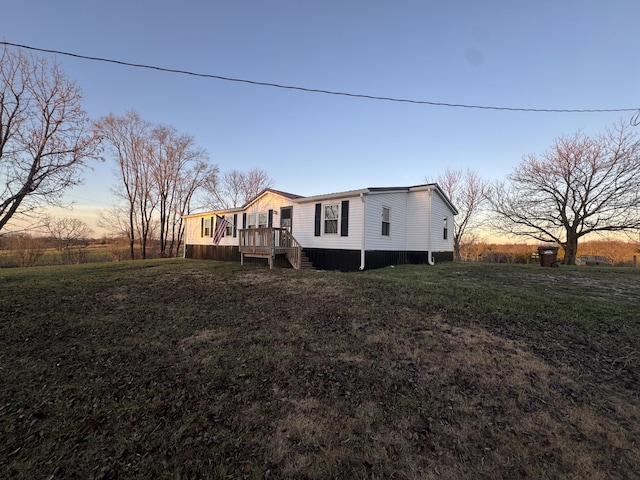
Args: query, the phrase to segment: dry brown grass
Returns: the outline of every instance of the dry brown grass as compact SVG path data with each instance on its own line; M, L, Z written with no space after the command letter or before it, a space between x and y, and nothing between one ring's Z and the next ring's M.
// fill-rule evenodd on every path
M0 403L1 451L0 477L9 478L296 478L425 479L528 478L635 479L640 468L640 416L637 362L625 333L587 331L570 323L487 311L481 303L473 316L426 306L419 284L432 293L438 282L423 270L398 272L409 277L408 291L392 277L300 272L220 265L213 262L158 261L137 270L135 264L66 270L48 280L44 273L8 276L6 296L0 296L1 332L6 347L0 354L0 379L5 387ZM528 269L520 280L548 286L549 280ZM506 270L484 273L503 280ZM554 276L555 288L562 288L563 280ZM610 288L602 278L599 288Z

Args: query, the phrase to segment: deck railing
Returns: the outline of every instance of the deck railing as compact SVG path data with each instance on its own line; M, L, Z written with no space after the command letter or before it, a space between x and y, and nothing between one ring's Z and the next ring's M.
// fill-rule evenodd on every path
M301 262L301 246L286 228L261 228L239 229L239 250L242 264L245 256L252 257L256 257L269 258L269 263L271 268L273 260L277 254L284 254L294 268L299 269Z

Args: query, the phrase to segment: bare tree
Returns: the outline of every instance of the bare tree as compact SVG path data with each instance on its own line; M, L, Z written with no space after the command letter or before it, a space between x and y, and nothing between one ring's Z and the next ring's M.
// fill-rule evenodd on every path
M43 222L44 227L49 236L55 241L57 250L60 251L67 249L87 240L93 233L92 229L84 222L76 218L67 217L63 218L54 218L49 215L45 215Z
M78 263L84 263L87 259L87 248L88 240L93 232L86 223L76 218L55 218L45 214L43 221L43 225L51 240L53 240L60 255L63 264Z
M106 209L101 209L97 211L98 219L97 226L106 230L116 237L121 237L126 238L129 242L132 237L130 229L129 210L127 207L120 205L114 205Z
M177 191L176 204L177 208L174 208L169 217L171 232L171 237L168 248L168 256L178 255L184 238L184 222L182 216L191 213L192 205L196 193L202 190L208 179L217 175L218 167L214 165L209 165L203 162L197 162L189 171L185 172L180 180Z
M460 244L460 258L466 261L478 261L486 244L486 240L475 232L467 230Z
M111 225L111 230L125 231L129 237L131 259L135 258L134 243L139 241L141 258L147 258L147 246L156 233L160 243L160 255L171 256L178 251L182 236L182 215L188 212L195 192L204 185L208 177L217 175L217 168L207 165L208 153L196 145L193 137L177 132L175 128L168 126L155 126L141 119L137 113L129 112L123 117L109 116L101 118L95 125L96 130L105 138L117 163L120 184L116 189L117 194L127 205L128 225L123 229L122 221L102 218L102 223Z
M126 203L128 226L126 230L129 242L130 258L135 260L135 247L136 239L140 240L142 258L146 257L146 243L149 233L149 221L153 207L151 200L150 190L152 181L148 162L149 150L149 138L151 126L146 121L142 120L136 112L130 111L123 117L117 117L111 114L98 120L95 124L96 131L108 144L112 155L116 158L118 175L121 183L115 188L114 193Z
M245 173L235 169L225 173L220 177L209 179L205 188L209 195L207 206L213 210L222 209L235 208L243 205L259 194L262 190L272 187L273 181L266 172L260 169L254 168Z
M151 165L154 182L154 193L158 196L160 255L165 256L173 256L174 248L178 249L177 241L182 229L182 216L185 208L189 208L190 200L195 190L200 187L207 172L207 165L204 161L208 159L206 151L196 146L194 138L190 135L180 134L172 127L160 126L153 129L151 136L152 145L151 154Z
M592 233L613 232L627 232L640 228L640 143L625 125L619 125L591 138L581 133L559 137L551 147L540 156L532 155L525 156L519 166L508 177L509 184L501 183L495 185L489 198L497 221L494 225L501 232L535 239L543 242L554 241L564 249L564 264L574 264L580 238Z
M10 234L5 237L5 242L13 257L18 267L27 267L34 266L46 251L44 239L40 237L34 237L29 234Z
M56 63L49 65L45 59L10 51L6 45L0 57L0 231L13 216L27 213L45 204L62 205L62 196L65 190L82 182L81 173L87 159L97 158L99 139L92 134L88 117L81 107L81 93L75 83L67 79Z
M461 260L461 247L465 242L465 235L477 226L478 219L484 205L486 197L485 194L488 187L488 182L484 180L474 171L468 169L464 172L457 170L447 169L443 174L438 177L437 183L447 195L458 211L454 224L454 255L456 260Z
M266 188L272 187L273 181L268 175L266 171L257 168L253 168L244 175L244 181L242 186L243 204L245 204L254 198Z

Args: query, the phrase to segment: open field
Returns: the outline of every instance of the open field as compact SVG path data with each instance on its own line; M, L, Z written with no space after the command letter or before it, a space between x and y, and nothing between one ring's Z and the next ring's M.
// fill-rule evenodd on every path
M640 269L562 267L548 270L535 265L459 264L396 267L361 273L308 272L206 261L175 259L0 270L0 479L125 479L129 478L212 479L318 478L395 479L555 478L626 479L640 477Z

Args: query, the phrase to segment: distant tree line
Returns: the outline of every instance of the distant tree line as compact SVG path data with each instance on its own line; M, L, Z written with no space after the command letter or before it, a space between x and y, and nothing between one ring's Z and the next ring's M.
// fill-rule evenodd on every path
M475 238L467 243L461 244L461 261L499 263L538 263L537 251L539 243L495 243L481 239ZM577 257L592 255L607 257L614 266L637 266L640 259L640 242L613 238L584 241L580 245L577 253ZM558 259L563 261L564 253L560 250Z

